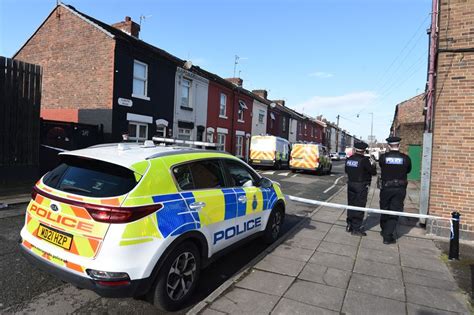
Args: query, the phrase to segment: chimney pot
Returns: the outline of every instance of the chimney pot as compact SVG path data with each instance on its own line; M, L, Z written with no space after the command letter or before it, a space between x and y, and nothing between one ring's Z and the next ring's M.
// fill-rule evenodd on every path
M131 21L131 17L130 16L126 16L125 19L126 23L127 22Z
M126 16L124 21L112 24L113 27L122 31L127 34L137 38L139 37L140 27L140 25L132 21L131 17L127 16Z
M259 90L252 90L252 94L253 93L266 100L267 100L268 93L267 90L261 89L257 89Z
M243 80L240 78L226 78L226 80L237 86L242 87L243 85Z

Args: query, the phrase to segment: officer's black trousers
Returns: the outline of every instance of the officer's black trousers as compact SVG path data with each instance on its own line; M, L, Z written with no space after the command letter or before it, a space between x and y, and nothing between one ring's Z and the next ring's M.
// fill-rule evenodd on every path
M368 190L370 183L364 182L348 182L348 205L356 206L361 207L365 207L367 202ZM347 210L347 218L346 220L349 226L354 230L360 229L364 216L364 212L355 210Z
M404 205L404 201L406 194L406 187L403 186L399 187L385 187L381 190L380 195L380 208L384 210L389 210L403 212ZM384 239L392 237L395 230L398 219L398 216L382 214L380 220L380 224L382 231L382 235Z

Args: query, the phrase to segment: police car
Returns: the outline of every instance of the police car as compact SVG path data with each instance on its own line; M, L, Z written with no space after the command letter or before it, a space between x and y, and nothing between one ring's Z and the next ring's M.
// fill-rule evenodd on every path
M228 153L172 146L159 146L148 141L143 144L107 144L59 154L63 163L36 182L26 213L25 224L21 232L21 250L31 263L76 286L92 290L105 297L144 296L160 309L173 310L180 308L192 294L198 280L201 269L234 244L260 236L270 243L277 239L285 213L285 202L279 185L259 175L245 163Z

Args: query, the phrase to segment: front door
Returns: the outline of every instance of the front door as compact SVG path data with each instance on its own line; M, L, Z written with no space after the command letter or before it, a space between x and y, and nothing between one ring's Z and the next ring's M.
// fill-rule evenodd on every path
M410 157L412 165L412 169L410 173L408 175L408 179L411 180L420 180L421 176L421 168L422 150L421 145L409 145L408 150L408 156Z

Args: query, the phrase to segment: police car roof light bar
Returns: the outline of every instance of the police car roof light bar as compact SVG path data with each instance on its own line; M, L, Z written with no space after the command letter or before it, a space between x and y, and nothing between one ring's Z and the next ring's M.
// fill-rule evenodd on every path
M157 137L153 137L152 139L155 143L167 145L180 145L189 147L190 146L195 147L199 147L209 149L214 149L214 151L217 147L217 144L215 143L199 141L189 140L175 139L171 138Z

